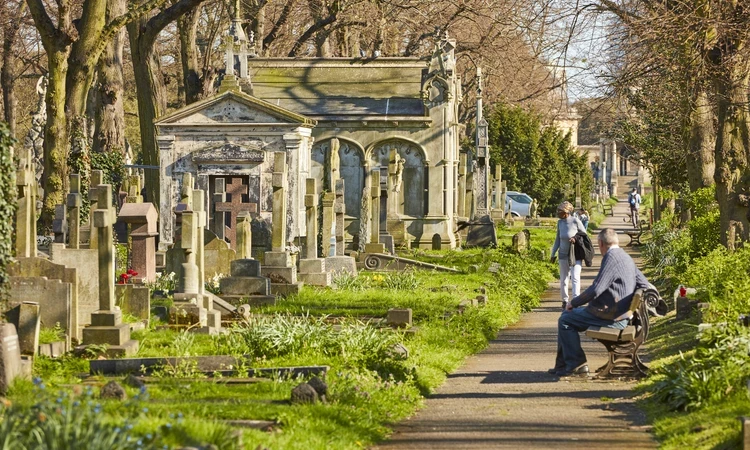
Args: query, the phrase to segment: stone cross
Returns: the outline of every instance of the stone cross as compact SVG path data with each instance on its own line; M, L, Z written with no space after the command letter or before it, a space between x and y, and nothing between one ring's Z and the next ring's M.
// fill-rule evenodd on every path
M458 178L458 206L457 211L458 217L467 217L466 212L466 185L467 163L467 153L461 153L459 157Z
M316 178L306 178L306 185L305 203L306 211L306 259L317 259L318 244L317 240L318 236L318 217L317 210L318 205L317 182Z
M275 152L274 157L274 170L272 178L273 193L272 234L272 252L281 252L285 251L286 243L287 205L286 192L287 174L286 153L282 152Z
M336 182L334 209L335 219L336 241L336 256L344 256L345 238L345 199L344 195L345 191L345 179L338 179Z
M238 259L252 259L252 237L251 214L247 211L243 211L238 214L237 218L236 235L237 243L236 250Z
M194 183L192 174L188 172L184 172L182 178L182 184L180 194L180 203L187 205L191 208L193 203L192 200L193 189Z
M111 199L112 193L112 186L107 184L98 184L96 190L98 195L97 202L98 208L93 211L92 222L92 226L97 236L98 259L99 269L99 311L115 311L115 257L112 226L114 222L113 217L114 211L111 202L106 199Z
M78 249L80 245L80 209L82 205L82 200L80 192L80 174L70 174L69 191L66 198L66 202L68 222L69 244L69 248L74 249Z
M226 213L214 207L213 218L213 231L219 240L225 240L226 224L225 220ZM215 181L215 187L212 202L213 205L221 204L226 202L226 180L223 178L217 178Z
M370 243L375 244L379 243L380 227L380 199L381 195L380 176L380 168L371 169L370 182L371 180L371 192L370 194L372 199L371 208L371 236Z
M194 216L196 223L196 243L195 250L196 264L198 268L199 276L199 291L202 295L205 291L205 286L203 282L205 274L204 242L205 228L207 224L207 215L205 209L205 191L198 189L192 190L192 209L194 212Z
M16 211L16 257L36 257L36 200L35 196L36 188L36 182L31 152L28 149L25 153L21 153L16 179L16 183L18 191L18 207Z
M99 203L99 196L98 191L99 187L103 185L104 179L103 171L99 170L94 170L91 174L89 192L90 211L94 211L100 208L105 209L107 204L111 203L111 197L100 206ZM92 249L97 248L98 244L97 243L98 236L95 228L92 224L90 219L90 229L89 248Z
M231 179L230 183L226 188L227 192L231 197L231 202L224 202L214 203L214 208L215 212L221 212L228 213L230 218L230 226L226 231L225 236L229 240L231 248L236 249L236 227L237 217L240 212L246 211L252 213L257 212L257 204L253 203L243 203L242 196L248 193L248 186L242 183L242 178L236 177Z

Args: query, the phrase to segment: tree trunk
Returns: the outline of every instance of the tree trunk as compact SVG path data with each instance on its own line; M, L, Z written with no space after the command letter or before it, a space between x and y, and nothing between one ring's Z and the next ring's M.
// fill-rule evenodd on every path
M103 0L86 0L84 4L80 24L79 38L73 43L69 59L69 68L66 79L66 108L71 117L81 116L85 114L86 102L89 90L92 84L96 67L100 54L95 51L106 23L107 1Z
M689 153L690 157L687 158L687 165L688 179L691 191L710 186L714 184L713 176L715 171L714 150L716 146L716 131L714 127L714 113L706 91L700 88L693 98L689 118L690 122L689 129L690 134L688 142Z
M198 50L196 46L196 40L199 11L196 9L186 14L178 20L178 26L180 45L180 55L184 87L185 99L185 104L190 104L198 101L201 97L203 89L199 73L198 56Z
M21 16L25 13L26 2L20 2L18 10L16 12L16 20L11 21L5 30L3 42L3 59L2 68L0 71L0 84L2 87L4 120L8 125L11 137L15 137L16 123L16 111L17 101L14 88L15 78L15 60L13 53L14 48L18 39L18 30L21 23ZM6 10L4 11L10 13L10 11Z
M91 152L117 152L124 156L125 148L125 138L124 133L125 127L123 98L124 92L123 71L123 51L125 40L125 29L120 29L115 34L112 40L107 46L100 58L97 68L96 103L93 146ZM108 20L125 13L127 6L125 0L110 0L107 13Z
M142 35L141 30L145 28L147 21L145 18L131 22L127 27L129 38L136 85L139 121L141 133L141 145L144 164L148 165L159 166L159 151L156 139L156 130L154 126L154 121L165 112L167 107L166 96L166 90L159 62L153 51L153 42ZM159 204L159 170L145 170L145 177L147 200L151 202L158 208Z
M69 46L59 46L61 47L47 50L49 76L46 98L47 121L44 136L44 170L41 183L44 188L44 197L41 223L43 227L51 226L54 215L55 206L62 203L68 175L67 170L68 137L67 120L65 112L65 82L68 65Z
M748 122L749 118L747 100L748 86L748 77L745 65L737 63L731 65L725 62L728 67L722 67L723 76L719 76L715 81L718 97L718 126L715 153L716 164L714 177L716 184L716 195L720 210L721 232L721 243L731 249L736 245L748 240L750 229L748 219L748 203L750 192L750 171L748 165L748 153L750 146L748 131Z

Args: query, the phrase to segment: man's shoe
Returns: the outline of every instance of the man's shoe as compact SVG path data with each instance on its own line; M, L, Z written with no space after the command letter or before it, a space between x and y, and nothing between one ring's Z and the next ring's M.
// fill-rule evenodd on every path
M547 373L552 375L556 375L558 371L564 371L564 366L563 368L553 367L555 368L548 369Z
M585 377L589 375L589 370L588 365L584 364L575 369L568 371L563 369L556 372L556 375L560 377L569 377L574 376L581 377Z
M564 301L562 301L562 309L565 310L567 308L568 302Z

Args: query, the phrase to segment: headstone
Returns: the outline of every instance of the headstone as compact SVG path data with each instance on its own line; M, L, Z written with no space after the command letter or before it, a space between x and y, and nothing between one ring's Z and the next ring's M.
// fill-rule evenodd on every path
M20 350L22 355L36 356L39 345L39 337L41 320L39 303L35 302L22 302L18 307L18 320L17 324L19 344ZM50 327L55 325L47 325Z
M386 321L388 325L396 327L410 327L412 324L412 309L408 308L403 309L393 308L388 310L387 315Z
M129 175L126 181L127 195L126 200L125 198L126 203L143 203L143 197L141 194L141 180L140 175Z
M70 185L66 200L69 239L68 240L68 247L72 249L79 249L80 247L81 234L80 225L80 218L82 202L82 198L80 192L80 174L70 174Z
M212 233L205 233L207 242L204 247L204 256L206 269L204 283L217 275L222 274L227 277L230 273L231 262L238 258L234 249L233 251L227 242L217 237Z
M38 334L38 326L37 321L46 328L51 328L58 325L70 336L72 327L72 288L71 283L56 279L48 279L44 277L10 277L11 296L9 305L15 310L6 312L9 318L19 329L19 338L23 337L24 347L22 353L33 355L36 351L32 341L37 338L36 346L38 346L38 337L30 337ZM34 306L35 306L37 316L35 320L30 320Z
M55 210L53 222L52 227L54 235L54 243L66 243L67 237L68 228L68 224L66 214L66 205L60 204L55 206Z
M497 236L494 222L489 216L485 215L478 220L469 225L469 230L467 235L466 246L469 247L483 247L485 248L497 246Z
M131 253L130 257L132 269L139 274L134 277L134 282L153 282L156 278L156 246L155 239L158 234L157 228L158 214L153 204L149 203L126 203L120 210L118 220L130 225L130 236L132 240Z
M501 267L499 263L493 262L488 267L488 272L491 273L498 273Z
M442 239L440 234L439 233L435 233L432 237L432 250L441 250L442 248Z
M150 292L148 287L129 284L118 284L116 287L116 303L120 308L123 313L129 314L141 320L150 320Z
M114 212L110 202L112 190L111 185L104 184L97 187L99 209L93 210L91 223L96 232L98 249L99 281L99 310L91 314L91 325L83 329L83 346L107 344L107 354L111 356L118 356L134 354L138 349L138 342L130 339L130 328L128 324L122 323L122 312L115 307L115 275L113 234Z
M230 276L220 279L221 298L235 305L249 304L254 306L261 305L271 305L275 304L275 296L271 295L271 279L261 276L261 266L259 261L254 259L238 259L231 262Z
M248 194L248 186L244 184L242 177L234 177L226 188L226 194L230 194L231 200L227 202L214 203L214 213L224 213L229 216L230 226L225 229L224 235L229 241L232 248L236 250L236 225L238 215L242 212L257 213L257 204L253 203L247 203L243 201L243 196ZM218 225L215 224L214 228L216 232ZM215 195L214 200L219 199ZM215 221L218 217L219 216L215 216Z
M684 320L690 317L695 309L698 302L690 299L686 297L678 297L676 300L676 320Z
M18 337L15 326L10 323L0 323L0 394L5 395L15 378L22 374L22 364Z
M45 276L50 279L60 279L62 271L72 271L71 279L62 279L71 283L73 296L72 312L74 313L71 337L80 342L82 338L82 328L90 323L91 314L99 309L99 270L97 249L71 249L62 244L51 244L50 249L50 257L48 261L34 263L19 261L21 268L20 273L26 273L30 276ZM37 266L37 269L33 269L29 266ZM45 308L42 302L42 311ZM53 265L60 268L56 270Z
M513 235L512 240L512 247L515 252L520 253L525 253L528 249L528 243L526 234L522 231Z

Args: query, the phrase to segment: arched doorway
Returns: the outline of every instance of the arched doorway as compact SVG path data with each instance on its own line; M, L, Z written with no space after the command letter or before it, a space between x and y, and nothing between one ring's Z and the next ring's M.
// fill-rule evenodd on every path
M425 213L427 188L425 169L425 156L423 151L418 145L408 141L395 139L375 144L370 155L370 161L373 168L379 167L381 171L381 186L385 187L383 181L387 180L389 163L391 150L396 150L404 162L400 191L396 200L396 209L399 214L415 217L423 217ZM381 208L381 214L385 212L387 208Z
M339 140L339 177L344 180L344 188L346 215L358 219L361 214L361 204L364 185L364 153L361 148L352 142L344 140ZM310 176L319 180L323 180L325 168L326 155L331 151L331 138L315 144L312 149Z

